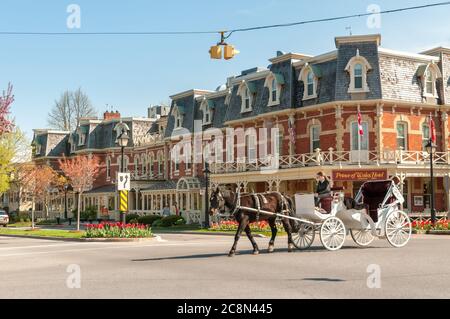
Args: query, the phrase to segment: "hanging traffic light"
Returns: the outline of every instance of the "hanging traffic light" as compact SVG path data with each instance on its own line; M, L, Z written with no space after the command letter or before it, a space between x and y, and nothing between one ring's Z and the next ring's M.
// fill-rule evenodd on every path
M212 46L209 51L211 59L221 59L222 57L222 48L218 45L214 46Z
M233 45L229 45L225 43L225 39L226 39L224 35L225 32L220 32L221 36L221 38L220 42L216 45L211 47L209 51L211 60L212 59L222 59L222 45L223 47L224 55L224 59L227 60L232 59L235 55L239 53L239 51L235 49Z
M239 53L239 51L235 49L235 47L231 45L225 45L224 48L224 59L228 60L233 58L235 55Z

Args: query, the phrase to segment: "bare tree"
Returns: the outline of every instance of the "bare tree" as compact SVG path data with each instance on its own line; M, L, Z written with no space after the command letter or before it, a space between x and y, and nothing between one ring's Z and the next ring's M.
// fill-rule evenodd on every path
M88 96L80 88L75 91L66 91L61 95L60 99L56 101L54 106L48 115L48 122L49 126L66 131L72 131L78 127L81 118L88 117L93 117L97 115L96 111L93 107Z

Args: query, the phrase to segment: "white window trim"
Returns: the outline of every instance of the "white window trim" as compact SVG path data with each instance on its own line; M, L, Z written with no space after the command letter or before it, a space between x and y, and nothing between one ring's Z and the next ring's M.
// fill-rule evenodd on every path
M442 78L442 74L438 66L434 63L430 63L427 67L423 75L421 80L422 82L422 91L423 97L436 98L438 98L437 86L436 83L437 79ZM426 84L427 82L426 76L428 71L431 71L433 89L433 93L431 94L427 92Z
M239 87L237 95L238 94L241 98L241 113L247 113L252 111L253 98L249 88L247 84L244 80ZM245 101L244 94L245 90L247 90L249 99L249 106L247 109L245 106Z
M111 158L108 156L106 159L106 179L108 182L111 178Z
M430 139L431 133L430 127L428 123L422 123L421 127L422 139L422 145L426 143L428 143L429 139ZM424 132L424 128L427 127L428 129L428 137L425 137ZM424 147L423 146L423 151L426 151Z
M318 77L316 75L311 67L307 62L301 71L298 80L303 82L304 87L303 100L304 101L317 98ZM314 86L312 95L308 95L308 83L307 79L310 72L313 74L313 86Z
M345 69L350 75L350 82L348 90L348 93L367 93L371 91L367 83L367 74L372 68L367 59L360 55L358 48L356 55L350 59ZM362 65L362 83L363 87L360 89L355 87L355 82L354 69L357 64Z
M277 83L276 79L273 73L270 73L266 78L264 85L264 87L267 87L269 91L269 97L268 106L275 106L280 104L281 85ZM274 102L273 99L273 82L275 82L276 88L275 87L276 93L276 98Z
M206 99L204 99L201 104L200 109L202 112L202 117L203 115L202 121L202 125L210 125L212 122L212 112L210 108ZM206 116L208 113L209 117L208 121L206 120Z
M36 148L35 153L37 155L41 155L42 148L40 144L36 144Z

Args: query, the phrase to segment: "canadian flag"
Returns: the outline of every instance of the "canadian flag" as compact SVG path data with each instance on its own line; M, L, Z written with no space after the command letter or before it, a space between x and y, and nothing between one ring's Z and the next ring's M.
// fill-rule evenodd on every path
M430 135L432 143L436 143L436 137L435 124L433 119L431 115L430 114L429 119Z
M359 110L358 112L358 127L359 135L362 136L364 135L364 132L362 124L362 116Z

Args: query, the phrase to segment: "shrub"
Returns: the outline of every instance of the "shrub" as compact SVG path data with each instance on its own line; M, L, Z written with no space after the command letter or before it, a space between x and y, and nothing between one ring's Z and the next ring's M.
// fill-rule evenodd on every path
M157 219L152 223L152 227L160 227L162 226L162 222L161 219Z
M97 219L97 210L95 207L89 206L82 212L81 211L80 219L83 220L93 220Z
M161 226L164 227L170 227L174 225L179 221L182 220L182 222L186 223L183 217L175 215L169 215L171 216L167 216L161 219Z
M127 223L131 223L132 220L138 220L140 216L137 214L127 214L126 217L126 221Z
M144 216L138 217L138 223L148 225L153 225L154 222L161 219L162 217L158 215L148 215Z
M186 223L186 221L182 218L180 218L180 219L176 221L174 225L185 225Z
M134 224L138 224L138 220L136 219L132 219L127 223Z

